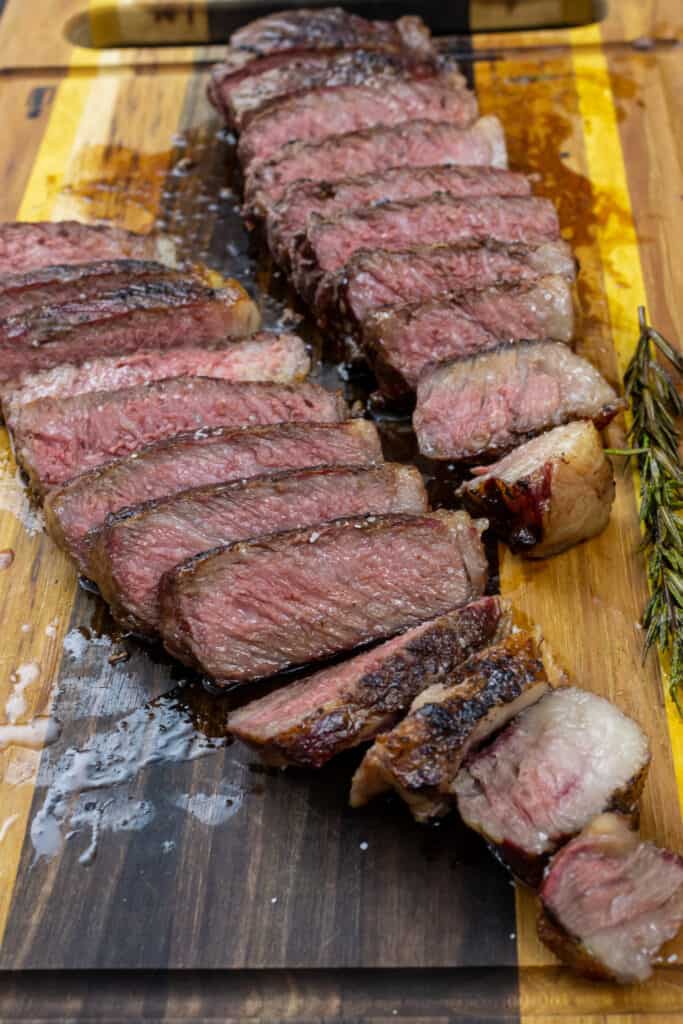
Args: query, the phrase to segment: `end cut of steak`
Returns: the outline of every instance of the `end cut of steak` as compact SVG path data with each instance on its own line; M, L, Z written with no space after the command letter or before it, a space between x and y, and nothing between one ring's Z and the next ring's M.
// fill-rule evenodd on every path
M380 308L427 302L447 293L487 287L502 283L521 283L549 275L560 275L571 281L575 275L575 265L569 245L562 240L530 244L485 242L464 242L448 245L421 245L394 252L380 250L357 253L337 275L331 275L316 296L316 312L324 322L338 323L341 318L344 331L358 334L362 321Z
M70 553L85 572L89 544L87 535L102 526L107 516L126 508L175 494L193 487L247 479L264 474L324 465L370 466L382 463L382 451L377 428L369 421L358 419L336 424L286 423L248 429L213 428L182 434L138 450L132 455L87 472L48 494L44 506L48 531L59 546Z
M499 455L549 428L577 419L590 419L601 429L625 406L613 389L592 365L561 343L544 341L527 343L440 365L424 373L419 382L413 422L422 454L435 459L472 460Z
M291 386L267 383L234 383L213 379L197 377L170 379L111 392L101 391L65 399L42 399L20 408L13 425L12 435L16 455L37 493L115 458L130 454L145 445L181 432L216 426L255 426L287 421L338 422L346 416L346 407L341 397L313 384Z
M381 81L385 83L398 77L415 78L426 77L435 73L437 64L443 63L442 70L449 70L455 82L464 84L463 76L458 76L454 61L450 66L445 62L430 61L422 64L413 64L410 58L400 53L361 50L341 51L307 52L289 59L285 64L248 74L236 74L229 64L217 65L212 70L209 98L231 126L238 131L243 131L255 116L286 98L316 89L330 89Z
M369 641L383 639L483 594L487 568L478 528L465 513L440 513L423 516L363 517L233 545L190 561L165 576L161 586L161 632L169 651L223 684L244 683L350 649Z
M538 926L539 936L559 958L582 974L629 984L646 981L651 975L653 964L664 943L675 937L683 923L683 860L677 854L641 840L620 815L606 814L598 817L576 838L557 854L551 864L541 890L541 913Z
M570 283L564 277L552 276L519 284L504 284L435 299L426 303L384 308L370 315L364 323L361 335L363 346L375 370L380 388L386 396L397 397L414 390L423 371L431 364L466 358L523 340L548 338L566 342L572 339L574 327L573 303Z
M477 475L462 485L458 493L470 512L487 518L496 534L515 552L539 559L553 555L598 534L607 526L615 493L615 484L612 466L604 451L599 433L591 422L580 421L556 428L522 445L489 468L476 471Z
M91 548L88 575L95 580L119 623L140 633L155 632L159 620L158 591L162 575L180 563L213 548L263 535L301 528L345 516L365 514L420 513L427 511L427 495L419 471L411 467L385 464L375 468L327 468L306 470L195 489L127 510L109 518Z
M0 227L0 274L15 274L33 271L39 268L92 261L126 258L143 260L155 258L167 263L173 257L171 252L163 253L164 241L151 236L138 235L119 228L90 225L74 221L52 222L28 222L6 223Z
M335 183L298 182L287 188L282 198L268 213L267 222L268 244L275 259L286 268L291 261L299 236L305 233L311 215L317 213L327 220L342 213L391 201L428 198L436 193L444 193L455 198L482 197L498 195L529 196L531 191L529 180L522 174L492 167L444 165L424 168L398 167L389 169L380 175L372 174Z
M559 224L555 207L549 200L535 197L519 198L515 197L455 198L438 194L428 198L388 204L365 210L357 210L326 220L315 214L310 219L306 234L297 248L293 262L295 284L302 294L310 301L323 275L339 271L358 251L378 249L392 251L404 249L419 239L422 245L464 242L536 243L557 240L559 236Z
M461 76L456 72L455 78L445 74L422 79L380 79L360 85L351 85L333 89L317 89L281 102L274 109L266 111L253 119L240 138L237 153L244 169L275 157L281 148L294 140L311 145L330 137L380 126L387 127L418 119L447 123L460 127L470 126L477 119L478 109L475 93L463 87Z
M0 276L0 319L23 314L40 307L58 305L97 298L105 292L117 291L133 283L139 284L148 281L178 280L178 273L155 261L127 259L111 259L83 263L44 267L22 273L11 273Z
M404 799L417 821L423 822L448 814L453 802L453 783L460 767L469 752L475 749L519 712L537 701L548 691L550 685L544 664L542 645L536 636L520 630L498 644L472 656L447 679L424 690L414 701L408 716L392 731L379 736L364 758L353 778L350 800L353 807L362 806L377 795L393 789Z
M230 716L229 729L237 737L256 748L268 763L279 765L293 764L318 768L338 753L372 739L382 730L391 728L409 708L412 701L422 690L446 677L475 652L502 639L511 628L511 608L499 597L487 597L422 624L349 660L306 677L242 708Z
M261 165L248 175L245 184L246 207L255 215L262 216L281 198L289 184L305 179L316 182L333 182L361 175L378 174L395 167L427 167L441 165L483 165L503 168L507 167L507 154L502 125L495 116L480 118L472 127L463 129L441 122L418 120L387 128L375 128L331 138L316 145L292 142L278 154L277 159Z
M6 422L11 427L19 407L41 398L64 398L101 390L111 391L172 377L199 376L234 381L269 381L292 384L304 380L310 371L310 359L303 340L295 335L262 332L242 342L232 341L218 345L186 346L170 350L143 350L125 356L106 356L90 359L78 366L65 364L24 376L0 388L0 398Z
M51 368L64 362L79 363L94 355L127 354L142 348L170 349L191 342L196 345L250 334L259 327L259 309L236 280L219 292L192 281L156 282L130 285L121 290L91 300L41 308L0 322L0 381L13 379L24 373Z
M638 725L605 699L576 688L561 688L546 696L540 703L521 714L488 748L476 755L457 777L454 788L460 813L465 823L484 835L514 872L531 885L539 883L548 856L603 811L613 809L634 816L650 760L648 742Z

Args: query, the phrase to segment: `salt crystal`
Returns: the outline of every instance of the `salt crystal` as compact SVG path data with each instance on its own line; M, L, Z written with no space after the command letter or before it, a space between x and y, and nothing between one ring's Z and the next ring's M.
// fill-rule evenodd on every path
M360 849L364 852L368 850L369 846L368 842L363 840L360 844Z

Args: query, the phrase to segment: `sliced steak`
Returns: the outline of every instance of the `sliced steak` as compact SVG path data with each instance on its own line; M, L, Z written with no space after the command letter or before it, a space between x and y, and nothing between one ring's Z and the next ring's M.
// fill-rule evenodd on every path
M213 67L209 95L213 103L236 131L243 131L255 116L286 98L316 89L360 85L369 81L385 83L398 77L419 78L434 74L436 61L414 65L404 54L378 51L356 50L349 51L307 52L289 60L284 64L247 75L235 74L229 63ZM454 62L444 65L454 77L457 73ZM464 79L459 75L457 82L464 84Z
M51 369L28 374L0 388L0 398L6 422L11 427L19 407L41 398L64 398L101 390L111 391L172 377L191 376L209 377L232 381L271 381L279 383L296 383L305 379L310 370L310 359L303 340L295 335L262 332L242 342L232 341L217 345L185 346L170 350L142 350L126 356L103 356L88 360L79 366L62 364Z
M173 261L172 247L168 241L154 236L142 236L114 227L96 226L73 221L57 222L28 222L6 223L0 226L0 274L16 274L33 271L45 267L78 264L95 260L112 260L124 258L143 260L159 259L163 262Z
M379 79L360 85L352 85L331 89L317 89L281 102L274 109L266 111L253 119L240 138L237 153L243 168L250 168L274 157L282 148L293 141L314 144L330 137L380 126L387 127L418 119L451 124L458 127L467 127L476 120L479 111L474 92L462 87L462 78L457 72L454 78L447 74L421 79Z
M477 527L465 513L439 513L423 516L395 516L355 518L222 548L186 563L165 576L161 586L161 633L170 652L198 667L221 684L243 683L384 638L482 595L488 570Z
M424 690L414 701L407 717L390 732L380 735L365 756L353 778L350 801L352 807L359 807L384 792L394 789L408 805L416 820L424 822L447 814L452 807L454 780L466 756L523 709L535 703L548 691L550 684L544 661L543 645L535 635L518 630L499 644L472 656L446 679Z
M336 424L288 423L248 429L212 428L179 435L138 450L134 454L85 473L48 494L44 506L48 531L59 546L70 553L85 572L88 547L87 535L102 526L107 516L126 508L178 493L193 487L247 479L284 470L327 465L367 466L382 463L382 451L377 429L370 421L359 419Z
M341 397L313 384L291 386L267 383L234 383L213 379L197 377L170 379L111 392L99 391L64 399L42 399L19 408L12 431L16 456L38 494L75 476L115 458L127 455L146 445L181 432L216 426L255 426L287 421L338 422L346 416L346 407Z
M376 373L380 390L394 399L414 390L423 371L432 364L470 357L521 341L551 339L568 342L572 339L574 326L573 303L570 284L565 277L553 276L519 284L506 284L435 299L426 303L384 308L370 314L363 324L361 336L363 345Z
M424 373L418 384L417 405L413 420L421 452L426 456L437 459L471 460L496 456L550 428L577 419L590 419L601 429L624 407L624 403L593 366L562 343L543 341L527 343L440 365Z
M336 274L330 276L316 294L316 312L323 322L342 323L342 330L358 335L363 321L380 308L427 302L447 293L487 287L502 283L519 283L550 275L560 275L571 281L575 275L575 265L570 247L562 240L530 244L504 244L492 242L464 242L448 245L421 245L394 252L380 250L359 252Z
M454 785L459 811L465 823L485 836L517 875L532 885L539 881L548 856L604 810L616 809L634 816L650 760L648 741L638 725L605 699L576 688L561 688L545 697L541 702L523 713L486 749L475 756L460 772Z
M0 319L23 314L40 307L58 305L97 298L105 292L117 291L130 284L163 280L172 281L178 279L179 273L155 261L127 259L111 259L84 263L45 267L21 273L10 273L0 276Z
M507 167L507 155L502 125L495 116L483 117L471 127L463 129L441 122L418 120L387 128L375 128L328 139L316 145L292 142L279 153L277 159L261 165L248 175L245 184L246 209L256 216L263 216L283 195L287 187L296 181L333 182L361 175L380 174L394 167L427 167L452 164L492 166L502 168Z
M448 676L464 661L481 648L500 641L510 631L512 609L499 597L487 597L415 627L393 639L338 665L317 672L247 705L230 716L229 727L231 732L257 749L268 763L279 765L293 764L318 768L338 753L372 739L381 731L392 727L408 709L414 698L427 687Z
M297 182L286 189L281 199L268 213L267 222L268 244L275 259L285 267L289 266L299 237L305 233L311 215L316 212L328 220L342 213L391 201L428 198L436 193L445 193L457 198L498 195L529 196L531 191L529 180L522 174L492 167L446 165L440 166L390 168L380 175L371 174L334 183Z
M620 815L606 814L597 818L554 857L541 890L541 912L538 928L539 936L559 958L582 974L629 984L646 981L652 974L653 964L664 943L675 937L683 923L683 860L677 854L641 840Z
M129 509L109 518L90 550L88 575L95 580L118 621L126 627L147 634L155 632L159 618L158 593L161 577L180 563L213 548L267 534L298 529L345 516L396 513L422 513L428 511L427 495L418 469L386 463L376 468L327 468L296 471L247 481L198 488Z
M613 468L604 451L600 435L592 423L580 421L558 427L522 445L487 469L475 470L476 476L462 485L458 493L466 507L472 514L485 516L495 532L514 552L537 558L545 558L600 533L607 526L615 493Z
M260 319L259 309L236 280L219 292L192 281L142 283L91 300L41 308L0 322L0 381L12 380L28 372L52 368L62 363L80 363L95 355L127 354L145 348L176 348L190 341L196 345L234 337L244 337L258 328Z
M453 198L441 193L427 198L387 204L373 208L351 212L326 220L316 214L312 215L305 235L299 243L293 258L294 282L304 298L312 301L322 276L339 271L359 250L378 249L393 251L404 249L419 239L422 245L465 242L536 243L558 240L559 224L555 207L549 200L535 197L517 197Z

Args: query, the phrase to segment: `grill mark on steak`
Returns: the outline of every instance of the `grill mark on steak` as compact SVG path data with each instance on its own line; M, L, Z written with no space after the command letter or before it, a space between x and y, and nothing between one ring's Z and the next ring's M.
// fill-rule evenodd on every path
M161 577L176 565L213 548L267 534L298 529L341 517L365 514L424 513L428 508L426 491L418 469L388 463L376 468L320 468L257 478L245 482L216 485L194 489L121 512L109 518L90 548L89 573L121 625L146 634L155 632L159 619L158 590Z
M220 684L245 683L391 635L482 595L487 566L477 527L465 513L439 513L423 516L386 516L339 520L335 523L230 546L196 558L165 575L161 585L161 632L168 650L181 660L197 666Z
M301 143L314 144L330 137L382 126L388 127L414 120L426 120L451 124L464 128L472 124L478 116L478 105L474 93L462 87L461 77L458 72L454 78L446 74L420 79L370 80L361 85L351 85L330 89L318 89L284 100L274 108L255 117L240 137L237 153L243 168L254 169L258 164L274 159L283 147L295 140Z
M441 165L483 165L506 169L507 155L502 126L496 117L488 116L479 119L472 127L464 129L439 122L419 120L388 128L375 128L331 138L316 145L292 142L279 153L277 159L263 164L247 175L245 183L245 202L247 211L256 216L263 216L283 195L287 187L296 181L333 182L361 175L378 174L395 167L427 167Z
M115 227L84 224L76 221L54 222L21 222L0 224L0 274L15 274L34 271L40 268L68 264L80 264L93 260L107 260L127 258L142 260L159 259L163 262L174 262L170 240L140 235Z
M624 407L624 403L593 366L559 342L542 341L523 343L427 369L420 378L417 391L417 407L412 420L421 452L430 458L463 460L492 459L547 429L577 419L591 419L599 429L604 426Z
M47 494L44 507L47 529L57 544L75 558L82 571L86 570L89 543L87 535L102 526L107 516L128 507L172 495L193 487L248 479L259 475L323 465L374 465L382 463L382 451L378 431L371 421L358 419L335 424L289 423L246 429L219 427L181 434L140 449L132 455L87 472Z
M574 333L573 299L569 283L565 277L551 276L518 284L503 284L443 297L428 302L377 310L365 320L361 335L363 346L373 365L381 391L391 398L399 398L415 388L422 373L432 364L467 358L521 341L551 339L569 343Z
M272 381L278 383L296 383L304 380L310 371L310 359L303 340L294 334L277 334L263 332L243 341L230 341L219 345L185 346L170 350L143 350L124 356L102 356L78 365L61 364L51 369L25 375L0 387L0 400L6 422L11 428L19 407L42 398L64 398L101 390L112 391L158 380L184 376L201 376L233 381Z
M64 399L42 399L20 408L12 430L16 456L36 492L40 493L102 463L131 453L147 444L184 431L216 426L256 426L279 422L338 422L346 416L347 408L340 394L334 394L311 382L293 386L266 383L235 383L207 378L195 377L170 379L111 392L95 392Z
M452 805L454 780L465 757L524 708L538 701L550 686L542 643L539 636L519 630L498 644L472 656L445 680L424 690L415 700L407 717L390 732L381 735L367 753L353 778L350 801L353 807L359 807L383 792L394 789L408 805L414 817L422 822L448 814Z
M448 675L460 664L482 647L500 641L511 629L511 610L509 604L498 597L486 597L474 603L422 624L343 663L305 677L241 708L229 717L229 729L237 737L256 748L268 763L319 768L338 753L374 738L382 730L391 728L408 709L413 699L424 689Z
M299 237L305 232L311 215L317 213L327 220L342 213L387 202L426 198L440 192L457 198L498 195L529 196L531 192L530 181L522 174L492 167L439 165L424 167L392 167L380 175L372 174L351 178L336 183L299 182L287 187L280 201L267 212L267 233L269 247L276 261L286 269L290 265Z

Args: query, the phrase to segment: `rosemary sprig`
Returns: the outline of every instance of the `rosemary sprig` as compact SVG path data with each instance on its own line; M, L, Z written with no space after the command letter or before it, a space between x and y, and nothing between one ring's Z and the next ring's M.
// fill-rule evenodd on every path
M683 400L668 369L656 358L659 352L683 375L683 356L647 322L645 308L638 309L640 335L636 350L624 376L626 395L631 405L633 421L629 431L630 450L618 453L637 460L640 478L640 517L643 533L643 548L646 553L650 597L645 608L642 621L645 632L644 657L655 644L670 656L670 693L679 713L683 718L683 517L683 466L679 450L680 433L677 421L683 414Z

